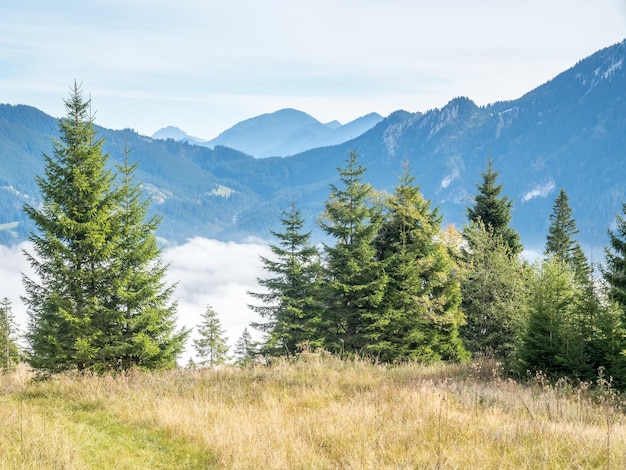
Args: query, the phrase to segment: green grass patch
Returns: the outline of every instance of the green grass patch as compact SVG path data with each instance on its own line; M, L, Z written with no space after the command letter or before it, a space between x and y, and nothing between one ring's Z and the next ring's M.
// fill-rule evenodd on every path
M56 392L49 395L25 392L24 396L14 395L15 402L29 413L40 416L42 425L51 429L63 429L65 445L70 447L78 468L100 469L107 470L113 468L121 470L126 469L205 469L216 468L216 461L209 451L196 443L174 436L170 431L146 424L126 423L108 411L105 402L99 399L93 400L77 400L73 397L61 397Z

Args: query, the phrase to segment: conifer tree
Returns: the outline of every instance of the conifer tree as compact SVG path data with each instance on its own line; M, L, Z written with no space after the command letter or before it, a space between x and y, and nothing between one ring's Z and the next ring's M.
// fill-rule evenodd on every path
M248 365L258 352L257 349L258 344L253 339L246 326L243 331L241 336L236 340L234 347L234 357L237 363L241 365Z
M626 220L623 215L616 215L615 231L611 230L608 231L610 246L605 248L605 265L602 269L603 276L609 287L608 297L617 303L626 314ZM622 204L622 213L626 215L626 204Z
M468 356L457 333L463 318L460 308L460 286L455 264L440 240L440 229L441 219L436 208L431 210L429 201L424 199L406 165L393 195L386 199L387 214L376 240L377 258L386 268L388 279L379 315L368 331L369 345L367 350L385 361L400 359L437 360L459 360Z
M570 324L575 295L574 280L572 271L564 268L562 260L554 257L541 263L531 289L528 321L519 351L519 355L522 373L540 371L552 377L570 376L572 372L572 358L576 356L578 351L572 350L572 346L577 347L580 343L570 335Z
M572 212L566 192L562 188L555 200L552 214L550 216L550 224L547 237L545 253L547 257L555 256L574 269L577 281L583 284L590 282L591 271L591 267L580 245L574 237L578 232L575 221L572 217Z
M508 246L513 256L522 252L523 248L520 242L519 234L512 228L509 225L511 218L512 202L507 196L499 197L502 190L502 185L495 184L499 173L493 169L493 161L489 160L486 172L482 173L482 183L477 185L478 192L474 199L474 206L466 208L468 218L470 225L482 222L485 228L496 236L500 236Z
M466 316L466 324L461 327L461 335L467 348L470 352L508 360L512 358L525 324L525 317L528 289L527 279L529 274L524 264L516 257L512 256L509 246L480 222L465 228L465 234L471 248L462 250L461 260L465 275L462 282L462 308Z
M569 205L569 199L565 191L561 189L554 203L553 211L550 217L550 224L548 232L545 254L549 256L552 255L558 256L563 262L569 262L572 257L575 241L572 237L578 232L575 221L572 217L572 211Z
M158 216L148 217L149 200L142 198L141 187L134 182L135 164L129 164L129 150L125 150L125 162L117 167L120 180L115 190L118 206L113 219L114 236L112 241L117 247L110 263L112 295L107 318L103 319L103 339L99 353L100 362L119 369L137 367L153 369L174 367L190 331L176 331L176 303L171 301L175 285L167 285L165 279L167 268L161 261L161 252L155 234L159 224Z
M43 200L41 207L25 206L25 211L39 229L28 236L34 246L34 254L25 253L37 277L32 279L24 276L26 294L24 298L29 314L28 338L31 351L30 361L34 367L54 372L73 368L103 370L131 367L170 367L183 346L184 334L172 335L175 308L167 303L172 290L163 285L164 268L160 265L151 222L144 223L139 220L145 213L145 207L135 199L138 189L131 182L132 169L128 166L120 188L116 188L114 173L107 169L108 156L102 152L103 140L96 137L89 101L84 100L79 86L75 83L65 104L68 116L59 121L60 141L55 141L53 155L45 155L45 176L36 178Z
M381 263L376 262L374 242L380 223L380 208L375 202L375 193L370 185L362 181L365 169L359 162L357 152L350 152L345 168L338 168L342 186L330 185L331 194L327 201L320 222L321 228L335 240L335 246L325 245L325 295L326 305L325 314L326 347L332 350L344 350L350 353L363 351L369 344L367 334L371 325L377 321L379 305L383 296L386 280Z
M25 205L25 211L38 228L38 233L30 233L29 238L34 245L35 255L25 253L38 279L24 278L26 294L25 301L29 309L30 322L28 336L31 349L31 363L34 367L48 369L53 371L76 367L80 370L93 366L96 360L97 345L102 331L94 322L107 316L106 305L110 296L110 289L103 290L103 284L109 280L108 265L114 251L112 222L117 203L111 189L114 179L113 174L106 168L107 156L102 153L103 140L97 139L89 109L91 103L83 100L80 88L75 84L66 103L67 117L59 121L60 141L55 141L53 155L45 155L45 177L35 177L43 198L42 208Z
M226 362L229 348L227 342L228 341L217 314L211 306L207 306L205 311L202 315L202 322L198 328L199 338L193 341L194 347L200 359L202 359L201 364L211 367L222 365Z
M19 349L17 343L17 328L14 317L12 313L12 305L10 300L5 297L0 302L0 369L9 372L19 361Z
M314 347L323 346L321 326L322 307L319 299L321 267L317 248L310 243L311 232L301 233L304 222L300 212L292 201L291 210L282 212L281 221L284 228L284 232L271 232L278 240L278 244L271 244L270 247L275 259L261 258L265 271L271 276L257 281L266 290L262 293L248 292L251 296L261 301L263 305L249 307L268 321L264 323L255 323L251 326L267 333L268 337L264 349L271 354L293 354L304 344Z

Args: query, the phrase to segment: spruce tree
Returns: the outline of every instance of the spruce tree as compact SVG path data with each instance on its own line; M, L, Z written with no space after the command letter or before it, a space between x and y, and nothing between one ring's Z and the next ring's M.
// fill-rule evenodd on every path
M580 245L574 237L578 232L575 221L572 217L572 212L566 192L562 188L555 200L552 214L550 216L550 224L547 237L545 253L547 257L555 256L574 269L577 281L583 284L589 283L592 269Z
M558 256L563 262L569 262L572 257L575 241L572 237L578 232L575 221L572 217L572 211L569 205L569 200L565 191L561 189L554 203L553 211L550 217L550 225L548 231L545 254L549 256L552 255Z
M379 308L380 314L368 331L369 345L366 350L386 361L401 359L434 360L459 360L468 356L457 333L463 318L460 308L460 286L454 263L440 239L440 229L441 219L436 208L431 210L429 201L424 198L410 173L407 164L393 195L386 199L387 214L376 239L377 259L385 266L388 278L383 300Z
M201 360L201 364L211 367L222 365L226 362L228 350L227 337L225 337L225 330L223 330L217 313L211 306L207 306L205 311L202 315L202 322L198 328L199 338L194 340L193 344L198 356Z
M603 276L609 287L608 297L617 303L626 314L626 220L623 215L616 215L615 231L609 229L608 233L610 246L605 248L605 265L602 269ZM622 204L622 213L626 215L626 204Z
M489 160L486 172L482 173L482 183L477 185L478 192L474 199L474 206L466 208L468 218L470 225L481 222L487 230L491 231L495 235L501 237L508 246L513 256L522 252L523 248L521 244L519 234L512 228L509 225L511 219L512 201L506 196L500 197L503 185L496 184L499 173L493 169L493 161Z
M118 370L136 367L152 369L173 367L176 363L176 358L182 353L189 331L176 331L176 303L171 301L175 285L167 285L165 279L167 268L161 261L161 251L155 235L160 221L157 216L148 217L149 200L142 198L141 187L133 181L136 164L130 164L128 151L126 149L124 163L117 166L120 181L115 189L118 205L113 220L114 237L112 241L117 247L109 265L111 280L112 294L107 317L102 321L103 339L99 353L100 362L110 367L113 363Z
M258 353L257 349L258 345L253 339L247 327L246 327L235 343L233 352L236 363L242 365L247 365L251 363L254 358Z
M120 187L116 187L114 173L107 168L108 156L102 152L103 140L97 138L90 109L90 101L84 100L76 82L66 103L67 117L59 121L60 141L55 141L52 156L44 155L45 162L44 177L35 177L43 198L41 207L25 206L25 211L39 229L28 236L34 247L34 254L24 252L37 277L33 279L23 276L26 293L24 300L28 308L30 360L34 367L54 372L73 368L103 370L133 367L171 367L183 346L185 333L173 335L175 307L167 303L172 290L163 284L164 269L159 262L159 252L154 239L154 223L139 221L145 214L145 207L136 200L138 187L131 183L132 168L127 165Z
M571 333L571 319L574 306L575 290L574 278L571 270L565 268L562 260L554 257L545 261L539 266L531 288L528 320L519 351L521 373L540 371L554 378L572 375L572 358L576 357L578 351L571 348L579 346L578 338L574 338Z
M267 353L281 355L294 353L304 345L319 347L323 345L321 326L322 309L320 299L320 282L321 266L317 248L310 243L311 232L301 233L304 222L300 212L292 201L291 210L282 212L281 221L284 228L284 232L271 232L278 240L278 244L269 245L275 259L261 257L264 268L270 277L258 279L259 285L266 289L261 293L249 292L251 296L261 301L263 305L254 306L250 304L251 309L268 321L264 323L255 323L251 326L269 334L264 349Z
M14 317L12 313L12 305L10 300L5 297L0 302L0 368L5 372L9 372L19 361L20 352L17 343L17 328Z
M320 222L320 227L335 241L334 245L325 244L325 315L326 347L335 351L344 350L350 353L361 352L369 346L368 331L379 315L378 309L384 293L386 278L381 264L375 260L375 251L374 242L380 223L380 210L375 200L376 194L370 185L362 181L366 169L359 164L357 152L352 151L349 155L344 168L338 168L342 186L330 185L330 198L325 203L325 207Z
M461 327L461 335L467 348L471 352L507 360L512 358L524 327L528 288L527 279L529 274L524 264L516 257L511 254L510 247L499 237L481 223L477 223L465 228L465 234L471 248L463 250L461 257L465 275L462 282L462 308L466 316L466 324Z
M112 219L117 207L117 202L112 190L114 175L106 169L107 157L102 151L103 140L97 138L90 113L90 102L83 100L81 91L76 82L66 103L67 117L59 121L60 141L54 141L53 156L45 155L45 177L35 177L44 201L40 209L26 204L25 211L38 228L38 232L28 235L36 254L25 253L38 278L32 279L24 277L26 295L24 299L29 311L29 327L28 338L31 350L31 365L53 371L76 367L81 370L94 365L102 332L96 322L108 316L107 306L110 296L108 263L114 254Z

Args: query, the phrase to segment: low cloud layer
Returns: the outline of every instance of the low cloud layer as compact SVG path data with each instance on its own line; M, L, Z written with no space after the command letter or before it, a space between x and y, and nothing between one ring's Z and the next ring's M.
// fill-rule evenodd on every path
M217 313L232 346L244 329L252 322L261 319L246 306L255 301L246 292L259 290L257 278L266 276L259 256L270 256L269 247L264 242L256 240L248 243L228 243L201 238L193 238L186 244L164 250L162 260L170 265L167 274L167 282L171 284L177 283L174 297L178 302L178 322L181 327L194 328L201 322L201 315L210 304ZM20 297L24 295L24 288L22 282L22 272L31 276L31 271L22 250L33 253L32 245L27 242L11 248L0 245L0 298L6 297L11 301L14 315L22 333L27 330L27 310ZM187 345L187 350L180 362L184 363L193 355L192 336ZM249 328L253 337L259 338L258 332Z

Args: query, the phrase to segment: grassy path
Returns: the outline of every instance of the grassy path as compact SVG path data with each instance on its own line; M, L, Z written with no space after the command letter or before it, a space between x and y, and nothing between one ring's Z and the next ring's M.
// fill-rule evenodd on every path
M12 445L12 451L1 452L0 468L7 469L37 468L124 470L155 469L204 469L217 468L215 460L208 451L188 440L176 437L166 430L150 425L124 422L107 410L105 403L100 400L91 401L59 396L25 392L2 400L0 404L1 409L13 408L12 416L8 416L0 435Z

